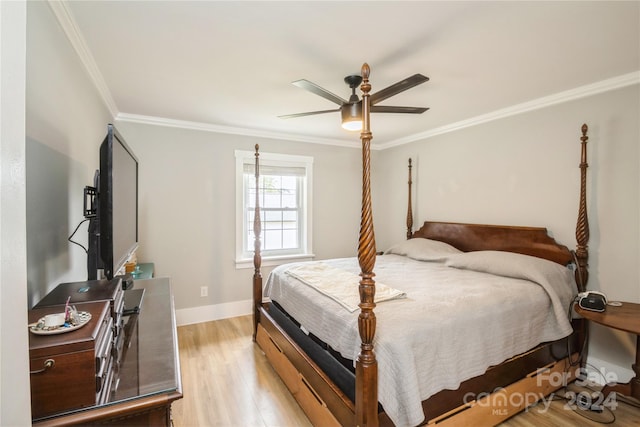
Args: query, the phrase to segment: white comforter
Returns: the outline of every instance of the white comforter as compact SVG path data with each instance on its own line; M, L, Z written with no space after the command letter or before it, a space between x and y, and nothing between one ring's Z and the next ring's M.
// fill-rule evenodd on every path
M425 419L420 402L443 389L457 389L461 382L484 373L488 367L498 364L543 342L561 339L573 332L566 311L575 293L571 272L566 268L549 262L515 254L481 252L465 254L448 254L434 262L419 261L405 256L387 255L377 257L375 269L376 279L390 287L405 293L407 297L380 302L376 307L377 327L374 344L379 370L379 399L390 418L398 426L415 426ZM276 301L307 330L320 338L347 358L354 360L361 349L357 323L359 311L352 312L332 298L286 273L292 264L275 267L265 285L264 298ZM356 274L360 271L356 258L321 261L331 266ZM539 260L544 264L542 273L538 268Z

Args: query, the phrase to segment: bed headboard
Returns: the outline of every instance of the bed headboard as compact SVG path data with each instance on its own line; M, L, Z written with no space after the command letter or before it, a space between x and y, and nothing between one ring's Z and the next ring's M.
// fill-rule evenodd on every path
M412 234L411 238L422 237L445 242L465 252L483 250L509 251L538 257L550 260L566 266L573 261L572 253L567 247L556 242L553 238L549 236L546 228L490 225L426 221L421 228Z
M563 265L567 265L573 262L576 264L575 277L579 292L585 291L589 276L588 267L588 256L589 225L587 213L586 192L587 153L586 148L588 140L588 126L584 123L581 128L581 140L580 185L578 217L576 224L576 250L572 251L555 241L548 233L546 228L535 227L508 226L426 221L418 231L412 233L413 217L411 199L411 189L412 183L411 176L412 162L409 158L409 166L407 228L407 238L421 237L446 242L463 251L493 250L514 252L544 258Z

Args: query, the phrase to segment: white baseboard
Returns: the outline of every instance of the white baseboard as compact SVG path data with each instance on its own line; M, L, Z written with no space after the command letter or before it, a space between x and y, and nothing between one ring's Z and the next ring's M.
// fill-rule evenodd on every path
M217 320L234 317L248 315L252 313L253 300L243 300L234 302L189 308L176 310L176 320L177 326L182 326L191 324Z
M625 383L635 376L634 372L628 367L622 367L600 359L589 356L587 359L587 363L586 370L588 375L588 379L598 384L603 385L608 382L616 382Z

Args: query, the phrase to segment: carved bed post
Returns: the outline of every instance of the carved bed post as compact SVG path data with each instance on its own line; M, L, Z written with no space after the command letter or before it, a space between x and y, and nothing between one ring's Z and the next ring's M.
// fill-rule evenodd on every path
M584 123L581 129L582 133L581 142L581 161L580 166L581 172L579 210L576 228L576 238L577 242L576 253L577 269L576 267L575 277L580 293L586 290L589 273L588 272L588 252L589 226L587 214L586 189L586 175L588 166L587 159L587 152L586 150L588 138L587 134L588 126Z
M255 342L256 338L257 328L259 321L259 310L262 303L262 286L261 263L261 241L260 239L261 229L259 195L259 145L255 144L255 172L256 192L254 218L253 226L255 239L254 244L254 253L253 298L254 302L253 323L253 341Z
M412 235L413 220L412 205L412 160L410 157L408 160L408 206L406 222L407 228L407 239L410 239Z
M369 82L370 69L366 62L361 69L363 80L361 87L363 94L362 103L363 128L361 133L363 168L362 195L361 222L358 249L358 260L361 268L359 288L360 299L358 325L361 342L361 349L356 360L356 392L355 396L356 424L360 426L378 426L378 377L377 362L373 348L373 342L376 326L376 318L374 312L375 283L373 270L376 256L375 242L372 213L370 183L370 143L372 136L370 129L370 94L371 86Z

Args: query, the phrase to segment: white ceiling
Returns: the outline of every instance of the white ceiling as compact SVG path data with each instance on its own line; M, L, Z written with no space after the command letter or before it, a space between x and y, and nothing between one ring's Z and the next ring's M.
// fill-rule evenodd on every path
M310 142L357 143L359 135L340 129L338 112L284 120L277 117L284 114L338 108L329 101L290 84L295 80L305 78L346 99L351 94L343 79L347 74L359 73L363 61L371 66L372 94L417 72L430 77L430 81L383 101L380 105L430 106L424 114L372 114L373 145L390 146L465 125L640 81L640 2L541 2L445 1L407 2L389 1L320 2L170 1L68 1L51 5L115 116L123 120L135 120L253 135L267 135Z

